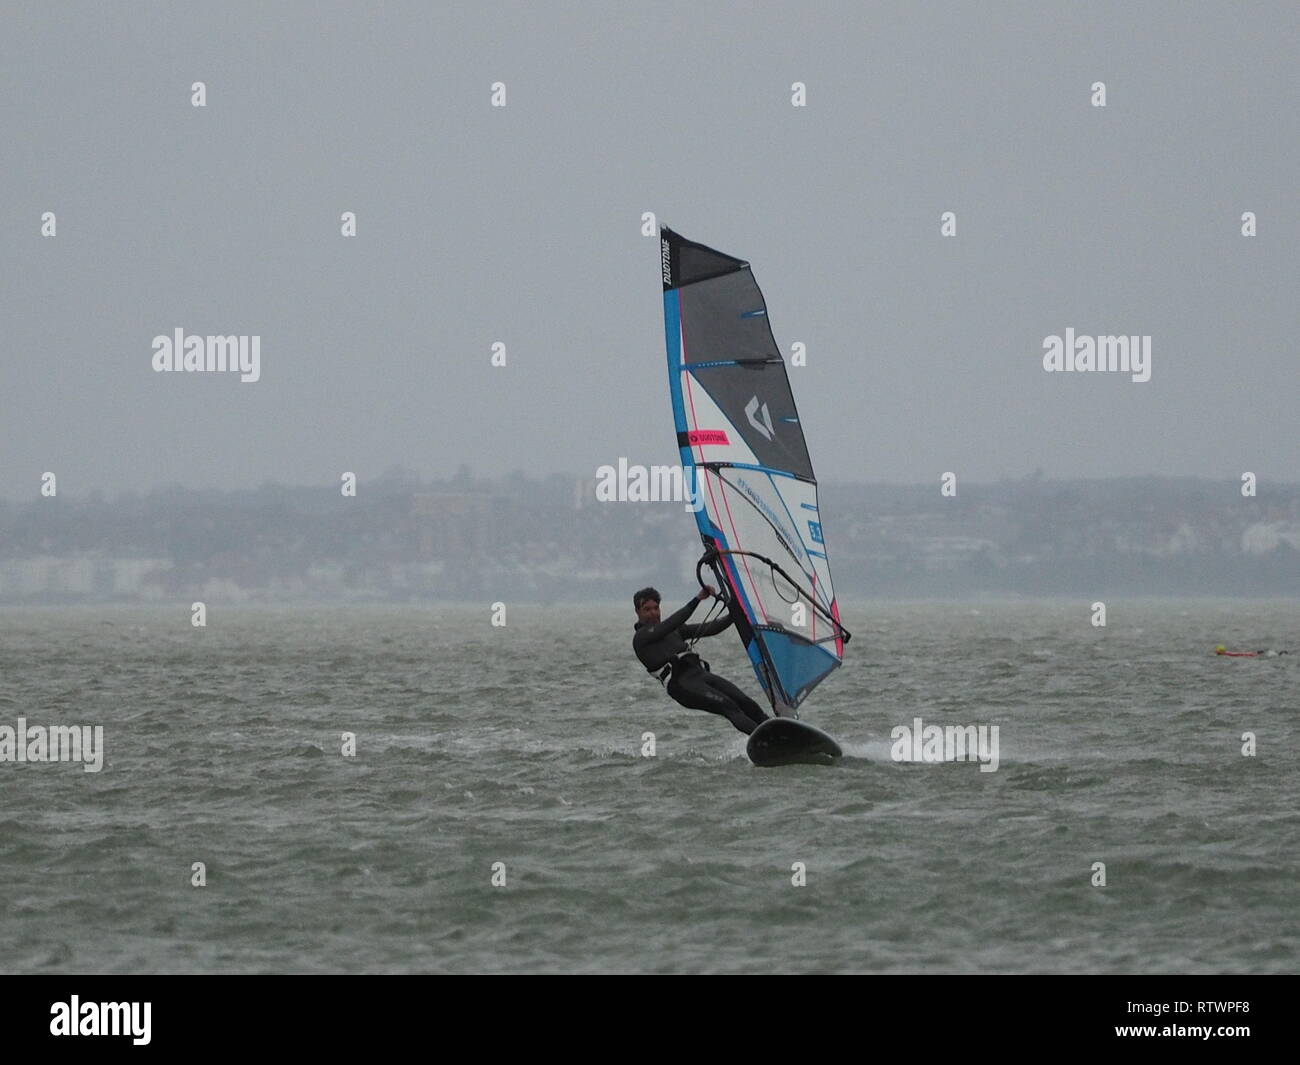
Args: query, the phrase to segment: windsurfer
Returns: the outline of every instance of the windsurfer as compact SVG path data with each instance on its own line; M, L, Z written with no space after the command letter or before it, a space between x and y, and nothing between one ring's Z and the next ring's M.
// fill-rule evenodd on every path
M707 585L682 608L664 620L660 615L660 594L652 586L642 589L634 594L634 606L638 616L632 648L647 670L666 683L668 694L680 705L725 716L741 733L750 734L768 716L759 705L734 684L711 673L707 663L691 650L686 641L716 635L732 624L730 617L697 625L685 624L700 602L717 592Z

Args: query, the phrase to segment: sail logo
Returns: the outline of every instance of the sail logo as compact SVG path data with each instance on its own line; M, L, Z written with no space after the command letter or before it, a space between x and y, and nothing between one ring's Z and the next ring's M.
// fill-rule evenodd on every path
M661 238L661 254L663 278L663 284L667 287L672 288L671 265L671 258L669 242L666 238Z
M771 441L774 436L774 430L767 403L761 403L755 394L744 408L749 423L763 435L765 439ZM762 423L757 420L755 416L761 409Z
M1042 363L1045 372L1117 372L1130 373L1132 382L1141 383L1149 381L1151 376L1151 336L1076 336L1073 327L1068 327L1063 337L1053 334L1044 338Z
M807 556L797 536L767 502L748 482L737 470L735 480L726 482L743 492L746 497L767 520L774 535L783 548L801 564L807 563Z
M999 726L923 725L922 718L914 718L911 726L901 725L891 729L891 758L895 761L930 762L979 761L981 773L997 771L999 763Z
M730 442L725 430L689 430L687 434L687 443L692 446L729 446Z
M697 513L705 506L695 475L695 467L667 466L630 464L625 457L619 457L617 466L601 465L596 472L595 498L600 502L684 502L686 512Z

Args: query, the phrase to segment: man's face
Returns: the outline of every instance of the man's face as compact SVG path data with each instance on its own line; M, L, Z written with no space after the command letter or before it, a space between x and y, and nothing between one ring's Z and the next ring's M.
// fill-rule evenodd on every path
M660 620L660 605L658 601L650 599L643 601L637 611L638 620L643 624L650 625L657 624Z

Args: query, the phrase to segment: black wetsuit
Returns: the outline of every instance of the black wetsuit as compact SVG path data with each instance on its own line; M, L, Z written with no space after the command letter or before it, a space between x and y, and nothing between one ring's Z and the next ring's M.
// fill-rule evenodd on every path
M700 602L694 597L688 604L672 615L653 625L637 623L633 643L634 652L649 672L662 678L668 673L667 691L674 700L686 707L704 710L726 717L740 731L749 734L768 716L759 705L734 684L711 673L698 655L690 651L685 640L716 635L732 624L729 617L701 625L684 624Z

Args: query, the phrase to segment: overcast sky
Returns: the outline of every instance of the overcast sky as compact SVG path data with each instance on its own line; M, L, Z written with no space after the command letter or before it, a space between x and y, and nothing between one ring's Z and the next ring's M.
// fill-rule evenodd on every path
M933 483L947 469L976 482L1043 470L1052 477L1160 474L1300 480L1300 62L1300 4L1288 3L704 4L494 3L440 11L433 4L4 3L0 48L0 498L35 499L42 472L56 471L61 495L163 486L236 489L274 481L336 485L343 470L367 479L398 463L427 478L455 471L591 474L605 462L678 462L667 388L657 239L641 235L642 213L752 264L779 345L807 344L808 365L790 372L818 478ZM152 339L176 330L261 336L261 379L152 371ZM1071 327L1078 333L1151 335L1152 378L1043 371L1043 339ZM359 236L340 237L342 212L357 212ZM1258 237L1240 235L1244 211L1257 213ZM942 212L956 212L957 236L940 236ZM490 366L493 342L507 344L507 367ZM207 107L190 106L193 82L206 83ZM57 237L40 236L45 211L57 215ZM807 84L807 107L790 104L795 81ZM491 85L506 84L506 107L491 107ZM1090 106L1099 80L1108 106Z

